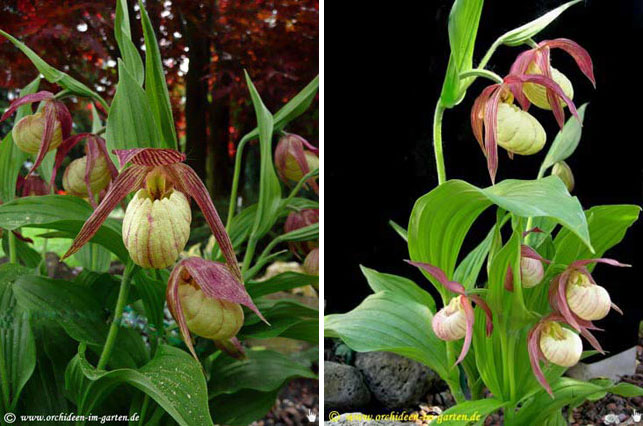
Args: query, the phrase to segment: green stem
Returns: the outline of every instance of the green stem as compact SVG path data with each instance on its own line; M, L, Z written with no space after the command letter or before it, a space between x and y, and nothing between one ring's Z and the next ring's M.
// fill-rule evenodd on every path
M248 243L245 254L242 267L242 276L246 276L245 275L249 268L253 258L256 246L256 238L253 236L251 236Z
M491 57L495 51L502 43L501 39L497 39L491 46L486 53L480 62L477 68L481 69L485 68Z
M442 122L443 114L445 109L440 100L439 99L435 109L433 125L433 137L434 153L438 178L438 185L440 185L446 181L446 176L443 151L442 146Z
M104 347L97 365L97 369L104 369L108 362L112 352L117 337L123 310L127 302L132 275L136 267L130 262L126 267L122 278L117 301L114 312L114 317L111 325L108 334Z
M145 393L144 399L141 410L139 422L139 426L144 424L144 420L146 416L149 404L149 395Z
M241 140L238 145L235 158L235 164L230 199L229 203L228 214L226 222L226 230L229 234L232 223L233 218L235 214L235 210L237 199L238 188L241 169L241 166L243 151L247 142L252 138L246 137L249 135L245 135Z
M10 397L9 380L7 368L4 353L4 347L0 339L0 369L2 397L3 407L5 412L9 411L10 407Z
M17 259L17 255L16 238L17 238L13 232L14 231L7 231L8 233L9 245L9 259L10 263L14 264L18 263Z
M483 77L491 80L499 84L503 83L503 79L497 74L491 71L485 69L477 68L478 69L473 69L463 72L459 74L459 79L463 79L471 77Z
M295 186L288 196L282 203L283 207L286 207L291 200L296 196L301 189L304 184L312 177L318 175L320 169L316 169L311 171L302 177Z

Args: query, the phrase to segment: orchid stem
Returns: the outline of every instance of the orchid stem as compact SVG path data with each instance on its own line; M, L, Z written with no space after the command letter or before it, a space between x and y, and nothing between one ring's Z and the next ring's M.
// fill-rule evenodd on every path
M256 238L252 235L249 240L247 245L245 254L242 267L242 276L245 276L249 268L253 258L256 246Z
M293 189L288 196L283 202L283 207L286 207L291 200L296 196L301 189L304 184L312 177L319 175L319 168L311 171L305 175L301 178Z
M237 147L235 159L235 163L232 186L231 191L229 204L228 211L228 215L226 221L226 231L230 233L233 218L235 214L239 181L241 169L241 164L244 147L250 139L247 135L242 138Z
M433 125L433 137L434 153L438 178L438 185L440 185L446 181L446 176L442 143L442 120L445 108L444 107L439 99L435 109Z
M491 71L480 68L476 68L478 69L473 69L463 72L459 74L459 79L463 79L471 77L483 77L491 80L499 84L503 83L503 79L497 74Z
M2 405L6 412L10 410L10 398L9 381L9 377L6 363L4 353L4 349L2 340L0 340L0 373L2 396Z
M104 369L108 362L112 352L117 337L124 308L127 302L132 275L137 267L130 260L125 269L122 278L117 301L114 312L114 317L108 333L107 338L97 365L97 369Z
M12 231L8 231L9 251L9 262L13 264L18 264L17 257L16 237L15 235Z

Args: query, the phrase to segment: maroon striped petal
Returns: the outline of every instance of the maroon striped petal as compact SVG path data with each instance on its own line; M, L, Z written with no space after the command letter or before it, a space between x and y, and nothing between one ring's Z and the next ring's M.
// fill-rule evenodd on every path
M198 285L206 296L208 297L244 305L254 312L258 317L268 324L267 320L263 316L253 302L242 283L236 277L226 264L207 260L197 257L185 258L180 262Z
M569 271L564 271L559 277L557 285L557 290L555 296L555 307L559 313L563 316L566 322L571 326L578 331L581 331L581 327L578 320L577 316L572 313L569 307L567 302L566 293L567 283L569 275Z
M505 278L504 284L504 288L508 291L513 292L514 288L513 271L511 266L508 266L508 269Z
M534 61L534 56L536 53L536 49L529 49L519 54L513 64L511 65L509 74L513 74L517 75L526 74L529 67L530 63Z
M484 118L485 134L485 149L487 156L487 165L492 183L495 184L495 180L498 164L497 151L497 123L498 105L500 101L502 93L502 90L497 90L488 100L485 106Z
M465 313L466 325L466 333L461 352L456 362L456 365L463 361L467 354L470 348L472 340L473 332L474 321L475 317L473 308L470 301L466 296L462 296L460 300Z
M53 101L52 104L56 112L56 119L60 122L61 128L61 132L63 140L67 138L71 134L72 126L72 118L70 113L65 104L59 101Z
M57 172L65 158L71 149L79 142L83 139L91 136L91 133L81 133L69 137L64 139L61 145L57 148L54 164L51 181L52 185L55 180Z
M545 263L550 264L551 262L543 257L535 250L529 246L525 244L521 245L521 257L525 257L533 259L538 260Z
M620 315L624 315L624 314L620 307L619 307L614 303L612 301L611 305L612 309L613 309L619 313Z
M500 85L494 84L485 88L475 100L471 112L470 117L471 125L474 136L478 142L485 156L487 155L484 145L483 136L484 113L486 104L488 100L495 90L499 89Z
M544 358L539 345L541 331L548 317L547 317L540 320L529 332L527 338L528 352L532 371L537 380L552 398L554 397L552 390L545 377L540 365L540 360Z
M92 139L97 148L107 161L109 172L114 180L118 174L118 170L112 161L106 146L106 142L101 136L93 135Z
M575 261L571 264L569 266L570 269L578 269L588 264L595 263L601 263L608 264L612 266L625 267L631 267L631 265L621 263L613 259L605 258L599 258L595 259L584 259Z
M516 85L522 88L522 84L526 82L533 83L543 86L547 89L552 90L555 95L563 99L569 108L571 113L581 122L581 121L573 101L567 97L560 86L550 78L540 75L527 74L525 75L510 75L505 78L505 82L510 85ZM554 110L555 117L560 127L562 128L564 124L564 116L556 115L556 111Z
M489 307L484 300L480 297L476 295L467 295L472 300L485 312L486 318L486 334L488 338L490 336L493 330L493 316L491 311Z
M424 270L428 273L447 289L452 292L461 295L465 295L465 289L463 285L454 281L449 281L444 272L439 268L427 263L417 262L406 260L404 260L408 263Z
M305 147L316 154L319 154L319 149L310 143L304 138L301 136L296 134L286 133L289 136L294 137L300 141Z
M56 121L56 112L52 105L45 105L43 109L45 113L45 123L40 146L37 156L31 168L28 172L25 178L26 179L39 167L48 151L52 140L53 139ZM53 181L50 180L50 186L53 186Z
M171 174L174 182L180 191L193 198L202 211L225 258L231 271L240 282L243 282L241 272L229 235L228 235L217 211L205 186L194 170L185 164L178 163L167 166L166 171Z
M186 158L185 154L172 149L150 148L133 148L135 149L119 150L114 150L113 152L118 158L121 167L130 162L136 165L147 166L160 166L176 164L183 162Z
M85 223L76 237L68 251L64 255L61 260L65 259L75 253L94 236L102 224L107 218L112 210L131 192L141 186L148 171L148 168L143 166L131 166L119 174L110 187L104 198Z
M198 361L198 358L194 349L191 336L182 308L178 292L179 285L181 281L181 276L185 268L180 261L172 271L168 280L168 284L166 290L166 299L168 307L172 316L176 321L185 344L194 358Z
M577 43L571 40L562 38L551 40L546 40L540 43L539 46L546 46L552 48L558 48L565 51L567 53L575 60L580 70L592 83L595 88L596 86L596 81L594 76L592 59L587 51Z
M18 98L11 102L10 106L0 118L0 122L4 121L16 111L20 106L31 103L35 102L39 102L48 99L52 99L54 95L50 92L46 91L41 91L36 93L26 95L22 97Z
M88 193L88 197L91 204L95 209L97 205L93 192L91 188L91 172L94 167L96 160L100 154L100 152L97 148L95 144L90 141L86 144L87 152L86 159L85 174L84 178L86 186Z

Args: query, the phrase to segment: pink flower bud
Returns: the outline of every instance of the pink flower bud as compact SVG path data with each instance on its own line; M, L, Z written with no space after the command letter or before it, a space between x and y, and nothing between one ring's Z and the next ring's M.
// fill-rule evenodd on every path
M451 299L448 305L439 310L434 316L432 322L432 328L437 337L445 341L452 341L461 339L465 336L467 327L466 322L466 317L461 300L462 296L461 295Z
M305 209L298 212L291 212L287 218L284 226L284 230L286 233L315 224L319 222L319 209ZM293 242L289 243L291 250L294 253L306 254L318 246L318 241L307 241Z
M286 134L278 142L275 152L275 165L279 175L284 183L295 183L302 179L302 177L311 171L319 168L319 159L316 153L311 150L304 149L304 145L314 149L307 141L298 135L290 134ZM316 184L313 178L308 182L315 190Z
M520 264L521 278L522 286L526 288L530 288L534 287L539 284L543 280L544 274L544 268L540 260L524 256L521 259Z

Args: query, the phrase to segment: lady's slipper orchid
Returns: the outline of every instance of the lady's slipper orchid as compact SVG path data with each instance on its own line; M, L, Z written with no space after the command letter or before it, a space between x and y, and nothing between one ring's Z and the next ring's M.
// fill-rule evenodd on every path
M278 142L275 152L275 165L279 176L284 183L297 182L303 178L306 174L315 169L319 168L318 149L313 146L299 135L286 133ZM318 186L315 179L311 178L306 183L311 186L315 192L318 192Z
M465 357L470 347L473 335L474 315L474 311L471 302L475 302L478 306L484 310L486 317L486 333L488 337L493 330L492 313L485 301L478 296L473 294L467 294L463 285L454 281L449 281L445 274L441 269L427 263L415 262L406 260L408 263L424 270L440 283L448 290L459 295L452 299L448 304L435 314L432 323L432 327L435 333L440 339L448 341L457 340L464 337L464 341L462 350L456 364L460 363Z
M569 165L564 161L556 162L552 168L551 174L561 179L567 188L570 193L574 188L575 182L573 174L571 169Z
M288 216L284 225L284 230L286 234L295 230L309 226L319 222L319 209L304 209L298 212L293 211ZM318 247L318 241L300 241L298 242L290 242L289 246L292 252L297 255L303 254L304 255L308 253L313 249Z
M545 360L557 365L565 367L570 367L574 365L579 361L582 354L583 345L579 336L571 330L561 325L564 321L564 318L558 314L554 313L543 318L529 331L527 339L529 357L533 373L538 381L552 397L554 396L552 390L545 377L540 366L540 361Z
M134 261L138 260L143 267L165 267L174 262L187 241L185 233L189 232L189 219L187 218L186 203L181 199L193 198L201 209L220 247L232 274L241 282L241 274L230 239L221 220L203 183L193 169L181 162L185 160L185 155L175 150L167 149L139 148L126 150L114 150L122 167L131 161L132 165L122 170L113 182L99 205L81 229L63 259L72 255L91 239L114 208L132 191L139 191L131 204L133 209L129 220L124 221L123 234L124 241ZM143 238L146 242L141 246ZM140 209L145 209L144 215Z
M630 266L611 259L601 258L595 259L578 260L569 265L567 269L553 279L549 294L550 303L554 309L560 313L571 326L578 330L591 325L590 321L602 319L606 316L611 308L622 314L621 310L611 302L609 295L605 289L597 285L593 278L585 266L590 263L604 263L614 266Z
M521 247L520 270L521 278L521 284L523 288L531 288L540 284L544 277L544 268L542 263L549 263L551 262L541 256L532 248L523 244ZM505 280L505 288L509 291L513 291L514 287L513 272L511 266L509 266ZM526 235L530 232L541 232L536 228L525 233Z
M66 192L72 195L88 199L93 206L97 206L94 195L99 193L106 188L113 179L117 176L118 172L111 160L107 151L105 141L99 136L88 133L81 133L73 136L65 140L63 144L56 154L54 169L54 177L63 160L70 150L80 141L86 138L87 142L85 146L86 155L71 162L68 166L63 176L63 186Z
M213 340L226 342L232 340L233 345L237 350L240 346L235 336L243 324L244 316L241 305L245 305L264 321L266 321L251 299L245 288L236 275L227 265L194 257L181 260L175 267L171 273L166 291L166 297L169 309L177 323L184 341L193 356L197 358L192 342L191 333Z
M519 74L510 74L504 78L502 83L491 85L484 89L475 101L471 111L471 124L474 135L487 159L487 165L492 182L494 182L498 164L497 147L499 145L506 149L512 158L513 154L530 155L540 151L544 145L545 139L544 129L536 119L526 112L529 104L521 90L525 83L532 83L545 87L566 103L573 115L578 116L575 106L555 81L545 75ZM522 110L513 104L514 98L518 100Z
M24 152L37 155L32 167L28 172L27 177L39 167L47 153L61 145L64 140L69 136L72 126L72 121L70 113L64 104L56 99L52 93L47 91L43 91L32 94L26 95L13 101L0 119L0 122L5 120L15 112L20 106L36 102L43 102L43 106L39 112L24 117L14 125L12 132L12 138L18 148Z
M544 76L555 81L569 99L573 98L573 88L570 82L563 74L551 67L550 60L550 50L558 48L563 50L573 57L582 73L596 86L591 57L586 50L576 43L568 39L560 38L552 40L544 40L534 48L521 53L511 67L510 73L520 75L524 74ZM552 110L560 126L564 124L563 104L553 89L542 85L538 86L527 82L523 88L523 92L514 93L524 110L528 110L530 101L539 107ZM569 105L568 101L563 98L564 103Z

